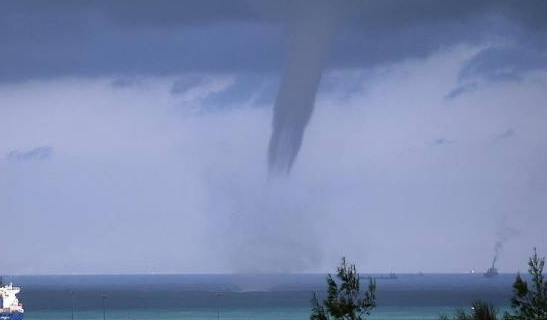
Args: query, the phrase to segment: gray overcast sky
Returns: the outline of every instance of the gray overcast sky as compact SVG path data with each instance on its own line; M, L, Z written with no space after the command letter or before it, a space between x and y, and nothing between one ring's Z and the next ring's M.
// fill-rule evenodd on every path
M269 272L311 272L331 270L344 254L366 272L463 272L488 268L497 242L503 243L498 264L501 271L525 270L526 259L534 245L544 256L547 252L547 125L547 1L216 1L3 1L0 5L0 217L3 239L0 273ZM312 117L306 129L301 151L288 178L269 177L266 159L272 120L272 108L288 58L294 29L320 6L336 4L333 32ZM303 38L319 36L312 28Z

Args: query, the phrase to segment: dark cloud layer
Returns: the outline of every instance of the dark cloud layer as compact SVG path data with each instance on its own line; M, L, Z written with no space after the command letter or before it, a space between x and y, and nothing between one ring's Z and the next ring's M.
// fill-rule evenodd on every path
M445 99L450 100L452 100L462 95L462 94L469 93L475 91L478 87L477 83L473 81L474 82L467 83L459 86L454 89L447 94L445 95Z
M53 152L53 148L48 146L41 146L32 149L23 151L19 150L15 150L11 151L6 155L6 159L13 161L23 161L40 160L44 160L50 158Z
M515 135L515 131L511 128L508 129L496 135L494 139L496 141L500 141L509 139L514 137Z
M174 1L170 0L142 1L58 1L52 2L30 1L4 1L0 6L0 38L3 44L0 54L1 71L0 80L7 81L64 76L143 75L177 74L187 72L227 72L282 73L286 53L284 28L294 20L294 14L303 9L313 11L314 7L310 1L250 1L242 0ZM330 67L368 67L413 58L425 57L438 50L454 44L478 44L497 39L507 41L504 47L487 48L479 53L461 73L466 76L482 74L488 77L518 76L519 72L546 66L547 2L543 1L394 1L341 1L337 4L348 13L345 23L337 35L329 62ZM502 73L508 66L511 72Z
M456 141L454 140L443 138L437 138L439 139L435 139L432 143L433 146L442 146L456 143Z

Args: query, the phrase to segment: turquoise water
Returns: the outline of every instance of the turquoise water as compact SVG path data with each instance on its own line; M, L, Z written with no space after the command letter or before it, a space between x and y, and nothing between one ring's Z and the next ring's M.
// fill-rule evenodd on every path
M301 320L309 318L311 297L314 291L324 296L325 275L182 275L134 276L71 276L11 277L11 281L23 288L20 298L25 305L26 320L71 320L73 307L75 320L103 320L103 301L107 319L116 320L181 320L226 319ZM457 274L453 275L401 275L396 280L377 280L377 307L369 318L373 320L391 320L438 319L440 314L452 314L456 308L469 309L472 302L479 299L493 303L502 311L508 307L514 275L502 275L492 280L479 275Z
M194 320L217 319L217 310L181 310L177 311L163 310L117 310L115 311L108 311L106 315L107 319L124 320L154 320L158 319L171 320L185 319L188 320ZM237 310L219 310L219 319L232 320L240 319L244 320L250 319L276 320L302 320L309 319L309 308L264 308L258 309L249 308ZM378 319L394 320L401 319L417 319L430 320L439 319L439 314L452 314L455 308L449 307L379 307L370 315L369 319L373 320ZM26 319L45 320L71 320L71 312L41 311L43 312L27 312ZM74 319L89 320L103 320L102 309L93 311L77 312ZM504 307L499 310L502 312L508 309Z

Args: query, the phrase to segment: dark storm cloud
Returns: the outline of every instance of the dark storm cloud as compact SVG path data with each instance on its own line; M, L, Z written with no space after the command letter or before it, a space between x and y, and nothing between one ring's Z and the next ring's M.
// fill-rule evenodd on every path
M452 100L458 97L463 94L472 92L476 90L477 90L478 86L476 82L472 82L470 83L464 84L455 88L446 95L445 94L445 99L450 100Z
M475 76L480 76L492 81L516 81L520 80L524 72L540 69L547 68L547 52L537 49L524 47L518 43L513 46L505 47L491 47L483 50L476 54L472 59L468 61L462 69L460 75L460 79L464 79L471 78Z
M3 62L0 80L8 81L71 75L82 76L106 76L175 75L183 73L226 73L284 74L274 107L273 132L270 140L268 159L271 171L288 173L299 152L307 125L313 113L316 94L325 68L366 68L416 58L424 58L437 51L457 44L482 45L501 40L510 44L503 48L486 48L471 59L461 71L460 84L446 96L448 100L474 89L469 78L480 77L490 80L518 80L522 73L546 67L545 47L547 3L543 1L457 1L357 1L343 0L255 1L244 0L226 1L148 1L112 1L58 2L21 1L4 3L0 15L2 22L0 36L7 45L0 55ZM189 85L181 82L173 86L171 94L185 93Z
M509 139L514 137L515 135L515 131L511 128L508 129L498 134L494 137L494 141L500 141Z
M196 75L190 75L192 76L188 76L175 80L172 85L170 92L173 96L174 95L182 94L197 86L201 84L205 81L204 77Z
M139 78L133 77L122 77L120 78L114 79L111 83L112 87L119 89L134 87L138 86L143 84L141 80Z
M84 76L120 75L161 75L188 72L227 72L282 73L284 62L286 41L283 30L304 2L313 11L312 2L278 1L210 0L206 1L143 1L56 1L52 2L30 1L4 1L0 6L0 38L3 44L0 54L1 67L0 80L6 81L71 75ZM502 49L487 48L476 56L461 73L465 75L482 74L488 77L518 76L519 72L545 67L546 27L547 2L543 1L408 1L348 1L336 1L347 14L346 20L336 37L328 64L329 67L367 67L399 61L404 59L425 57L443 47L460 43L477 44L495 37L512 39L515 45ZM509 66L510 73L498 73L505 66ZM524 57L514 50L525 52Z
M474 80L479 79L491 82L518 82L522 80L526 72L543 69L547 69L547 54L544 48L538 47L537 43L529 47L521 43L517 40L514 44L501 47L489 47L478 52L470 59L466 62L460 71L459 78L460 85L455 88L445 96L446 99L451 100L456 98L460 95L476 91L480 85Z
M435 139L432 143L433 146L441 146L448 145L456 143L456 141L454 140L443 138L437 138L439 139Z
M24 161L41 160L45 160L51 157L53 150L53 148L49 146L42 146L27 150L12 150L6 155L6 159L13 161Z
M228 89L209 96L203 100L207 104L211 105L224 106L229 105L244 104L248 102L252 102L257 105L270 105L274 101L279 81L277 77L272 77L257 75L246 75L236 78L232 86Z
M119 75L162 75L193 71L213 71L218 72L250 69L256 72L264 71L265 66L280 65L279 57L274 53L281 47L277 42L279 29L265 24L255 25L253 16L248 12L249 6L242 8L238 1L232 2L216 1L205 4L197 1L117 2L98 1L94 2L51 2L25 1L3 3L0 9L0 38L5 45L0 53L2 64L1 80L22 80L32 78L44 78L67 75L88 76Z

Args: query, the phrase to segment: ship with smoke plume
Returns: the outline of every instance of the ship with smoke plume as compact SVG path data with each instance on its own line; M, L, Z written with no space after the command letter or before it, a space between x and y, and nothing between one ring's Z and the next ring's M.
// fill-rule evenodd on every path
M492 262L492 264L490 268L484 273L485 276L491 278L495 277L498 275L498 271L496 267L495 268L495 264L497 260L497 256L495 256Z
M497 241L495 242L494 249L494 255L491 267L483 274L487 277L492 278L498 276L498 271L495 265L507 241L519 234L518 230L511 226L506 225L505 221L503 221L500 230L496 233L497 237Z

